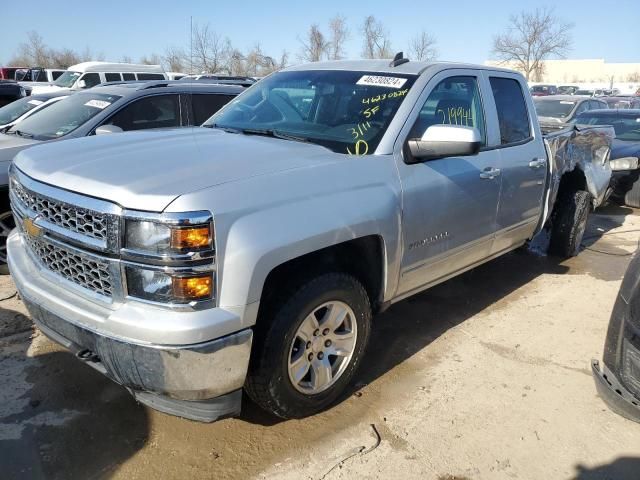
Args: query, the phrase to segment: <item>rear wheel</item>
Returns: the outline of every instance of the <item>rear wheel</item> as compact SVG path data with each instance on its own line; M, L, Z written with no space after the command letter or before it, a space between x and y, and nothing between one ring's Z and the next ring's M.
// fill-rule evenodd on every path
M7 263L7 239L10 232L15 226L14 218L11 210L0 213L0 275L5 275L9 274L9 271Z
M319 276L309 281L298 289L287 299L262 318L257 328L253 354L246 385L246 392L260 407L282 418L300 418L312 415L326 408L338 399L350 382L364 354L370 332L371 310L368 296L363 286L352 276L340 273L332 273Z
M579 252L586 228L588 217L591 207L591 196L588 192L581 190L565 193L556 200L556 205L552 220L552 228L549 249L550 254L565 257L571 257L576 256Z

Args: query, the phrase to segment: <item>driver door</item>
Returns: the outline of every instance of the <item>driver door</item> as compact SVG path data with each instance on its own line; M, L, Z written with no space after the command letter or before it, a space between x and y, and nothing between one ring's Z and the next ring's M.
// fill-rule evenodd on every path
M498 151L483 149L476 155L436 159L408 165L404 160L409 153L406 145L407 139L420 137L429 126L440 124L462 125L477 128L483 139L483 146L487 144L487 136L496 134L487 125L481 92L486 92L486 80L480 70L447 70L435 76L427 85L416 108L402 132L396 145L396 159L403 188L403 252L398 295L408 294L434 284L470 267L489 257L496 229L496 215L501 184Z

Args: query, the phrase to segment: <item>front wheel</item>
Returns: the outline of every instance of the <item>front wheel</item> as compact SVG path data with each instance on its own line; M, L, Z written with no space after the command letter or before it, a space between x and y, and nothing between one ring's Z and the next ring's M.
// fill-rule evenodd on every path
M7 243L8 235L15 226L14 218L11 210L0 213L0 275L5 275L9 274L9 271L7 263Z
M591 207L591 196L587 191L580 190L561 195L556 201L556 205L552 221L552 226L549 253L566 258L576 256L579 252L586 228L588 217Z
M260 319L261 326L257 327L253 353L246 384L246 392L262 408L282 418L300 418L312 415L326 408L338 399L352 379L363 356L368 342L371 318L371 309L368 295L359 281L350 275L339 273L319 275L302 286L290 297Z

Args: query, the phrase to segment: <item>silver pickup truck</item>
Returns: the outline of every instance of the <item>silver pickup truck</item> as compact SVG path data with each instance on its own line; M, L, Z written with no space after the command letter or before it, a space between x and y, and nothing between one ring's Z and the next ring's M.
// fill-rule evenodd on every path
M341 397L365 355L372 315L405 298L521 246L544 228L550 234L550 250L565 257L577 254L589 211L604 200L611 172L608 163L611 128L570 129L543 138L524 78L515 72L473 65L411 62L399 56L392 61L329 62L292 67L261 80L198 128L92 137L34 147L18 154L10 171L10 197L18 228L8 237L8 262L17 288L39 329L78 357L125 387L141 402L164 412L202 421L238 414L243 390L261 407L283 418L304 417L324 409Z

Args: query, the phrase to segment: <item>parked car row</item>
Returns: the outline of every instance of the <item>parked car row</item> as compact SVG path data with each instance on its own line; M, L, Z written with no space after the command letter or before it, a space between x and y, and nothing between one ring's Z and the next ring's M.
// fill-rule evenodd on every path
M618 96L620 92L619 88L603 89L605 88L589 89L585 88L583 89L576 85L562 85L558 86L550 84L538 84L530 87L531 96L564 95L573 95L594 97L613 96Z

